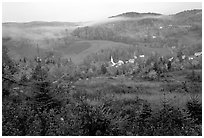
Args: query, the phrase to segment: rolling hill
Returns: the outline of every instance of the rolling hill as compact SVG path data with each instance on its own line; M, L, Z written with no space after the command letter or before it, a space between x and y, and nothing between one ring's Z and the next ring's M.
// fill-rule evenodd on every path
M119 20L102 24L84 27L80 27L74 30L72 34L79 38L91 40L108 40L112 41L125 43L133 45L144 45L150 47L169 47L176 46L177 48L181 48L185 47L187 48L195 46L197 50L201 50L202 45L201 41L202 35L202 10L192 10L190 11L186 11L172 15L164 15L153 13L134 13L136 12L125 13L118 15L110 17L111 19L116 18L122 19L124 20Z
M108 17L110 18L123 17L128 17L135 18L136 16L136 18L140 17L149 16L158 16L163 14L155 13L145 13L131 12L125 12L127 13L123 13L115 16Z
M2 38L11 38L5 42L3 40L3 45L5 45L9 48L11 56L15 59L23 57L34 58L37 54L37 46L40 50L41 57L45 54L50 51L54 52L56 56L67 58L71 57L76 64L81 63L85 57L92 53L98 52L101 49L131 46L136 46L145 47L142 49L151 50L155 50L159 53L169 53L169 47L175 46L179 49L183 49L188 54L192 54L193 52L202 50L202 10L192 10L188 11L184 11L173 15L164 15L157 13L145 13L129 12L116 15L100 21L74 23L66 22L48 22L38 21L23 23L2 23Z

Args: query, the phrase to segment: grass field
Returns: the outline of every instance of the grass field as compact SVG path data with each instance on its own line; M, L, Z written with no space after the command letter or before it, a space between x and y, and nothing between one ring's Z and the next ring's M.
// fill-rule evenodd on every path
M90 103L95 104L102 102L102 99L107 99L109 98L117 100L121 100L126 99L128 100L135 99L138 97L141 99L146 100L151 104L152 109L160 109L164 100L166 100L170 104L176 107L182 108L186 109L185 105L191 98L196 97L198 98L201 103L202 101L202 89L201 82L197 83L199 87L196 92L190 91L192 92L187 92L183 90L183 84L182 82L186 81L189 91L192 84L191 83L186 77L190 72L188 69L185 74L183 71L171 72L172 76L167 78L168 82L168 83L164 81L150 81L139 79L134 79L123 76L113 77L95 77L90 79L84 80L80 80L75 83L76 89L82 90L82 93L87 94L87 99L88 99ZM200 71L199 69L198 72ZM180 74L179 76L177 75Z

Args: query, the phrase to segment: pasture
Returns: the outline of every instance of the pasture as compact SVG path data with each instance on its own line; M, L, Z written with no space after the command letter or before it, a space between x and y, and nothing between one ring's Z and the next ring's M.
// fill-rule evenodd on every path
M95 77L88 79L80 80L75 83L76 89L81 89L83 93L87 93L87 99L92 103L100 103L102 99L111 98L116 100L120 99L122 100L124 99L128 100L136 99L138 96L140 99L147 100L151 105L152 109L161 109L163 100L166 100L170 104L179 108L186 109L186 103L192 98L197 97L201 103L202 101L202 89L201 82L197 82L197 87L192 88L194 84L185 77L192 72L188 70L185 71L180 71L172 72L170 77L165 78L165 81L150 81L139 79L141 78L135 79L126 76L108 77ZM184 86L183 82L187 83L186 85L189 92L184 90Z

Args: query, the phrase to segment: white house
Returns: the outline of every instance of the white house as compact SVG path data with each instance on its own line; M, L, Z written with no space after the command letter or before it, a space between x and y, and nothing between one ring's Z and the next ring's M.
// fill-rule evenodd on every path
M135 61L135 59L129 59L128 62L133 64Z
M157 36L152 36L153 39L157 38L155 37Z
M167 60L171 61L175 58L173 57L172 57Z
M120 66L121 65L125 63L121 60L119 60L117 64Z
M191 56L187 58L190 60L193 60L194 58L195 57Z
M19 90L21 88L17 87L14 87L13 90Z
M39 62L41 62L42 61L40 57L36 57L36 61Z
M146 57L143 55L139 55L140 58Z
M187 57L184 55L182 55L182 59L185 59Z
M125 63L121 60L120 60L116 63L114 62L112 57L111 55L111 59L110 63L111 61L111 66L113 66L117 67L123 65Z
M197 58L199 56L202 55L202 52L198 52L194 54Z

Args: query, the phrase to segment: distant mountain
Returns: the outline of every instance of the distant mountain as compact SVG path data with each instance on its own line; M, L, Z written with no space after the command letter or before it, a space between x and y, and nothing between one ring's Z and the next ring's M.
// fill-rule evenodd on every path
M15 22L7 22L2 24L8 26L14 26L25 27L29 27L44 26L75 26L79 25L79 23L71 22L62 22L54 21L50 22L42 21L33 21L29 22L25 22L23 23Z
M202 24L202 10L200 9L195 9L193 10L187 10L182 12L176 13L178 14L173 15L174 19L180 23L191 24L196 22Z
M198 52L202 50L202 10L196 10L190 10L171 15L164 15L156 13L145 13L129 12L110 17L102 21L90 22L80 22L76 23L68 22L50 22L38 21L23 23L10 22L10 23L2 23L2 37L10 37L11 39L6 44L10 48L10 53L13 57L30 56L32 57L36 55L36 45L38 44L41 51L44 53L53 49L57 55L65 57L70 57L77 63L81 62L83 59L91 53L94 53L101 49L130 46L131 45L136 45L144 48L159 49L167 49L173 46L177 48L186 47L186 51Z
M143 13L133 12L125 12L127 13L123 13L115 16L108 17L110 18L123 17L133 17L131 18L137 17L150 16L158 16L163 14L155 13L149 13L151 12L147 13Z
M191 10L186 10L175 14L175 16L191 16L197 14L202 14L202 9L195 9Z

